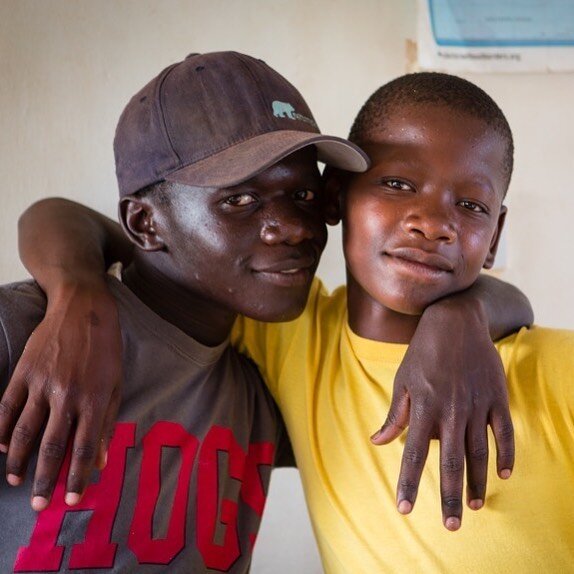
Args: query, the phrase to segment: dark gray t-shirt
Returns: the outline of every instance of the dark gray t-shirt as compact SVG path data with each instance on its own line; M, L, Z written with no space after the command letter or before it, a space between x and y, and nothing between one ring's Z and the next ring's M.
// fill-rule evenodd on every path
M124 347L124 382L120 412L104 470L95 474L79 506L66 507L64 496L69 457L64 462L50 507L37 515L31 510L29 500L36 458L30 464L25 485L15 488L0 480L0 572L177 572L247 572L267 492L270 472L283 431L275 407L253 364L227 344L213 348L205 347L156 315L119 281L110 278L110 285L118 302ZM44 314L46 301L35 283L27 282L0 287L0 390L4 390L27 339ZM0 476L5 473L5 456L0 456Z

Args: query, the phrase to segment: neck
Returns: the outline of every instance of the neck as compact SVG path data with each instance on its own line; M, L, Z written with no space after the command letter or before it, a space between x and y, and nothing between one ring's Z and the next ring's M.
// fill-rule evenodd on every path
M347 281L347 300L349 325L354 333L364 338L383 342L409 344L417 328L421 316L400 313L386 307L375 300L348 274Z
M124 282L140 300L162 318L175 326L200 343L209 346L217 346L226 340L229 336L236 317L235 313L223 308L199 293L183 286L143 258L136 256L135 260L124 272Z

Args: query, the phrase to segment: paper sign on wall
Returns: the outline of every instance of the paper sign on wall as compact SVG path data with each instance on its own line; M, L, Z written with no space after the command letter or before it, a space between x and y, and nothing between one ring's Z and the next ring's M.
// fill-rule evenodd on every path
M509 72L574 71L574 0L418 0L418 63L420 68L460 72Z

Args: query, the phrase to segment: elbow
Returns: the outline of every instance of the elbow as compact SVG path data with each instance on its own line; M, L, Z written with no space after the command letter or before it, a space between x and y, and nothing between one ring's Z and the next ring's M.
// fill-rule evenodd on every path
M18 220L18 229L20 233L25 229L29 221L36 221L38 217L39 219L54 211L59 212L72 202L69 200L59 197L50 197L41 199L31 204L20 216Z

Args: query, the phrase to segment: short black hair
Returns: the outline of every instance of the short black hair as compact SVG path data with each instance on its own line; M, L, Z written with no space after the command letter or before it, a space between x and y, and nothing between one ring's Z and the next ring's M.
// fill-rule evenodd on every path
M393 80L376 90L363 105L355 119L350 131L349 140L359 145L377 140L376 136L384 126L385 119L402 107L420 104L442 105L458 113L467 115L483 121L501 137L507 146L503 167L508 187L513 169L514 146L512 133L508 122L501 109L486 92L471 82L459 77L444 73L430 72L419 72L405 75Z

